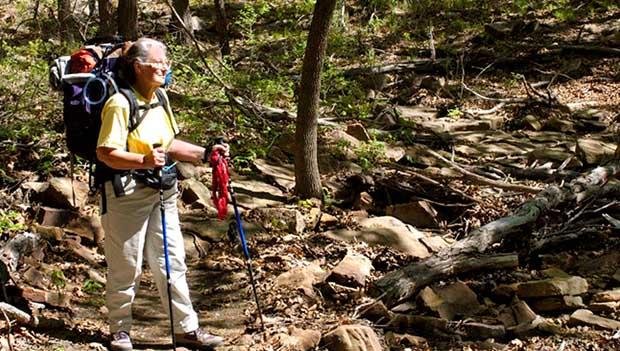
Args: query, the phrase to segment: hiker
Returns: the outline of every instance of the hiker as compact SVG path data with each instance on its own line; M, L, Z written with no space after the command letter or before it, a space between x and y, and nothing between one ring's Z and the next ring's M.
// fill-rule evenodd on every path
M147 260L158 288L165 311L169 314L162 222L166 223L174 329L177 345L193 348L213 348L223 343L222 337L211 335L199 328L197 315L192 306L186 276L184 243L178 219L176 172L170 177L154 175L153 169L173 169L175 161L206 162L212 149L228 153L228 145L223 143L209 148L201 147L174 138L180 130L166 104L162 105L157 96L167 99L161 88L171 64L166 55L166 46L161 42L147 38L141 38L131 45L121 57L121 75L131 87L140 106L140 113L144 117L135 130L128 132L129 102L123 94L117 93L108 99L101 114L102 122L96 149L97 159L109 169L107 179L103 183L101 202L102 212L101 219L106 234L104 250L108 269L106 295L111 337L110 344L112 350L124 351L132 350L130 335L132 320L132 304L138 289L143 259ZM164 222L160 213L159 188L168 189L163 191L165 218Z

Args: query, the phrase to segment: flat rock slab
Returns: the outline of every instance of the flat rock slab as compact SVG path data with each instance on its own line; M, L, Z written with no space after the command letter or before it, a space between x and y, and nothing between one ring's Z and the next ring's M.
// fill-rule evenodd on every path
M371 271L373 267L370 259L362 255L356 254L347 254L343 260L337 264L326 279L327 281L331 281L345 286L354 287L363 287L370 276Z
M321 343L326 348L331 351L382 351L383 349L377 335L374 330L366 326L358 325L345 325L339 327L323 336Z
M549 297L541 299L531 300L529 302L530 306L537 312L568 311L586 307L583 303L581 296L560 296L558 297Z
M324 232L327 236L337 240L353 241L360 240L372 245L381 245L394 248L413 257L424 258L430 255L429 249L418 240L425 237L424 233L405 223L394 217L388 216L381 217L361 218L355 219L361 230L351 230L343 229Z
M242 208L249 209L253 209L259 207L265 207L283 205L287 200L285 193L276 187L260 181L240 177L239 179L234 179L232 183L236 193L238 205Z
M453 320L458 317L470 317L479 311L481 307L478 301L476 294L465 284L461 282L457 282L444 287L436 288L427 287L420 292L419 297L429 309L436 312L442 319Z
M261 159L256 159L254 162L254 166L263 174L274 181L278 185L285 189L290 190L294 189L295 185L295 180L294 165L287 164L285 165L278 165L268 161Z
M313 297L317 297L313 285L323 280L327 274L320 266L317 262L313 262L303 266L294 268L278 276L275 281L275 285L278 287L283 287L289 289L301 290L306 296Z
M616 330L620 329L620 322L618 321L602 317L596 315L592 312L588 310L584 309L579 309L573 313L570 317L569 324L574 325L586 325L599 328L611 330Z
M579 295L588 291L588 282L583 278L575 276L567 278L557 278L527 282L519 284L517 291L517 295L521 298L527 298L546 297L568 295Z
M592 301L597 302L613 302L620 301L620 288L617 288L612 290L600 292L592 296Z

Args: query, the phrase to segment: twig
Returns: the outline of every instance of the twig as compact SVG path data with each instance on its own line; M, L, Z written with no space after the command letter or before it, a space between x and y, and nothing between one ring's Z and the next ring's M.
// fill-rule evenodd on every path
M2 313L7 323L7 339L10 351L13 351L13 348L11 340L11 330L12 332L11 322L4 310L0 310Z

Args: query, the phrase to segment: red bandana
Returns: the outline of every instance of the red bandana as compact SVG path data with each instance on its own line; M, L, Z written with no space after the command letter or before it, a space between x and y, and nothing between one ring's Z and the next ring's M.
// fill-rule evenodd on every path
M227 187L229 182L229 174L227 160L217 149L210 154L210 164L212 168L212 199L214 204L218 211L218 218L222 220L227 217L228 203L228 191Z

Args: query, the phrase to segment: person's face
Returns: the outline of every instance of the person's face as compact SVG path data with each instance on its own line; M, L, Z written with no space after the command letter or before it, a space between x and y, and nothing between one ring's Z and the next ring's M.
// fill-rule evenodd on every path
M165 76L170 64L166 56L163 48L159 47L152 47L149 51L147 58L144 62L138 60L135 65L136 79L154 87L158 87L164 84Z

